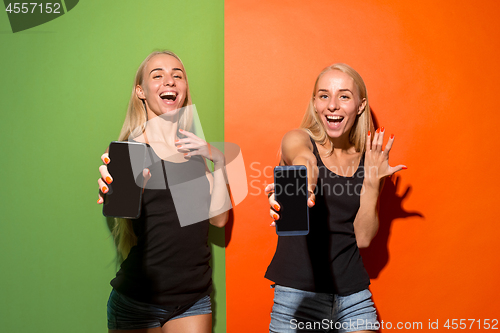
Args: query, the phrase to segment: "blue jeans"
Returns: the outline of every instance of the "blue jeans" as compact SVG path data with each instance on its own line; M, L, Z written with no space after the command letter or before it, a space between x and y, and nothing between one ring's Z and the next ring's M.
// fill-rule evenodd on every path
M332 294L320 293L299 290L287 287L276 285L275 288L274 303L271 315L270 332L274 333L307 332L336 332L341 333L362 330L378 330L379 325L374 304L371 298L371 293L368 289L346 296L340 296Z
M125 330L151 328L160 327L164 325L167 321L185 317L212 313L211 306L210 296L206 296L194 303L189 305L176 307L172 312L155 305L136 301L133 299L117 292L113 289L110 295L107 306L108 329L119 330Z

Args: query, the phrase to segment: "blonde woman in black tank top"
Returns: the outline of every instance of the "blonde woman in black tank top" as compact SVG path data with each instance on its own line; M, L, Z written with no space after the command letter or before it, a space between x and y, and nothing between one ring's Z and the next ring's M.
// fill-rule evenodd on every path
M113 287L108 303L108 332L160 333L173 332L211 332L212 326L210 295L212 288L210 261L210 249L207 244L209 223L221 228L227 223L230 206L225 170L225 159L222 153L188 130L192 122L191 101L185 69L179 57L170 51L152 52L143 62L137 71L126 117L119 140L124 141L130 140L147 143L153 148L148 155L150 167L142 172L148 182L144 190L141 216L135 220L116 219L113 233L121 263L120 269L111 283ZM188 198L181 203L192 211L202 211L202 218L191 224L187 225L181 223L177 201L174 206L174 187L179 185L190 190ZM100 190L98 203L102 205L104 195L108 192L113 180L108 171L109 156L105 153L102 157L104 164L100 168L101 177L98 181ZM214 163L214 173L207 168L206 158Z
M377 202L384 178L406 168L403 164L391 168L389 164L389 154L395 137L391 134L384 148L385 127L373 131L366 87L360 75L348 65L339 63L324 69L317 78L309 105L300 127L287 133L281 142L281 163L285 165L306 165L308 173L310 218L310 233L306 236L279 236L275 255L266 273L266 278L275 282L275 298L271 315L270 332L367 332L377 330L379 324L368 287L370 283L358 249L368 247L378 230ZM271 216L276 222L280 217L280 205L274 198L274 184L266 188L269 198Z

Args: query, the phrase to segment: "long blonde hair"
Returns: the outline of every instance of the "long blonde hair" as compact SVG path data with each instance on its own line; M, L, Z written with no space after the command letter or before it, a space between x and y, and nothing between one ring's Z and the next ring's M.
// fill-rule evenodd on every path
M138 96L136 92L136 85L142 86L144 77L144 70L149 60L155 56L163 54L169 55L177 59L184 66L180 58L174 53L167 50L161 51L154 51L146 57L137 70L132 91L127 110L126 117L119 136L119 141L127 141L131 137L135 137L141 134L145 131L147 116L144 102ZM132 221L127 219L115 218L114 226L112 232L116 245L118 262L125 260L129 253L131 248L137 243L137 238L133 230ZM187 93L184 101L179 119L179 129L189 130L193 121L193 116L191 108L186 106L192 105L191 97L188 83L187 74L185 74Z
M362 153L365 151L367 134L370 129L373 133L373 127L366 87L362 78L353 68L346 64L341 63L337 63L325 68L317 77L309 104L299 127L308 133L314 140L324 146L329 140L327 133L323 126L322 122L315 110L314 105L314 101L318 82L322 75L331 70L337 70L347 74L353 79L358 89L359 96L361 101L365 99L366 103L362 113L357 116L350 133L349 140L354 146L357 151ZM332 143L330 153L333 153L334 148Z

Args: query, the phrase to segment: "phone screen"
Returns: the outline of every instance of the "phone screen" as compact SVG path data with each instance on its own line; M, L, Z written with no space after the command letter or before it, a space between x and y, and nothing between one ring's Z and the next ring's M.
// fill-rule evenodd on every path
M279 236L307 235L309 232L309 220L307 202L308 193L307 186L307 170L305 166L279 166L274 168L275 198L281 208L279 212L280 218L276 223L276 231Z
M113 141L109 147L109 154L110 162L108 165L108 171L113 179L112 183L108 185L109 189L104 198L103 212L104 216L134 219L139 218L141 211L143 184L143 176L142 174L144 167L147 148L146 144L133 142L123 142Z

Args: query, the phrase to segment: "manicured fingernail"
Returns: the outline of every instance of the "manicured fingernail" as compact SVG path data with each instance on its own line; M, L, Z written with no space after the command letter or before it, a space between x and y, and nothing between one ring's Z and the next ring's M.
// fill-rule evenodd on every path
M390 139L393 139L394 138L394 134L391 134Z
M376 131L376 133L379 133L380 132L380 128L379 127Z
M105 178L106 182L109 184L113 183L112 182L111 176L110 178L109 176Z
M184 130L183 129L179 129L180 132L184 132Z
M176 139L178 140L173 141L176 143L180 141L181 140Z
M99 198L97 201L98 205L99 203L100 205L102 198Z
M176 148L179 149L180 149L184 146L181 145Z
M279 218L280 217L276 214L273 214L273 216L274 220L278 220Z
M276 204L273 206L275 210L279 211L280 209L279 205Z
M401 168L403 169L409 169L405 166L403 167Z
M276 226L275 225L275 223L273 222L269 225L272 227Z
M107 158L104 158L105 165L106 163L107 165L110 161L109 158L105 157Z
M372 135L371 134L370 130L369 132L368 130L368 136Z
M108 188L105 186L103 186L102 191L103 193L107 193L108 192Z
M187 156L188 154L189 153L184 153L184 156Z
M383 128L385 127L381 127L381 132L384 132L385 129Z

